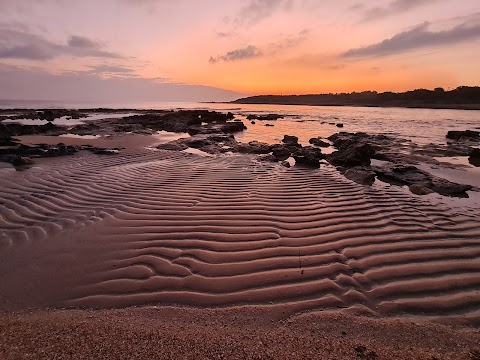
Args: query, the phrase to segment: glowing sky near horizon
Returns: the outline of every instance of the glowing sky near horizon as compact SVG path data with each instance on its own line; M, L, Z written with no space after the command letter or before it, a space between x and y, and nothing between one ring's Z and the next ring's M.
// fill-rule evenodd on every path
M76 89L72 96L80 98L88 87L103 86L104 93L122 86L136 88L136 94L154 90L162 94L171 91L199 93L213 90L209 97L215 98L215 88L225 89L244 94L280 94L360 91L364 90L401 91L415 88L454 87L461 85L480 85L480 0L322 0L244 0L236 1L214 0L83 0L0 0L0 81L10 86L0 92L1 97L20 98L23 90L31 98L35 92L54 95L53 87ZM229 93L226 97L235 98L236 94Z

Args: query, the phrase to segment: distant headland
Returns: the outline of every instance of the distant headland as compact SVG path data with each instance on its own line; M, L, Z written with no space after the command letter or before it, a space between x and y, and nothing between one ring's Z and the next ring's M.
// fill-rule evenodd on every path
M377 107L431 108L436 109L453 109L480 110L480 87L474 87L460 86L455 89L446 91L442 88L435 88L434 90L420 89L400 93L390 92L385 92L381 93L374 91L370 91L346 93L313 94L303 95L262 95L243 98L234 101L231 103L244 104L266 104L289 105L330 106L354 106Z

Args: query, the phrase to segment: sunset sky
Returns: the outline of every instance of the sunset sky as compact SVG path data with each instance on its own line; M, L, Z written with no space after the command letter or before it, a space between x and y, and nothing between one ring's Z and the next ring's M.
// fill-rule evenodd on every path
M294 94L372 90L383 91L402 91L415 88L454 87L461 85L480 86L480 0L472 0L230 0L0 0L0 99L100 99L160 101L229 100L244 94Z

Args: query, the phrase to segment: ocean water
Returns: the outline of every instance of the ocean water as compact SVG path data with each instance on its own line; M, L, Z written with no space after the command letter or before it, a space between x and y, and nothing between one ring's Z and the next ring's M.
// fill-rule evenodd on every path
M480 111L470 110L420 109L326 106L266 105L219 104L213 103L105 103L29 101L0 101L0 108L100 108L157 109L207 109L234 113L236 117L245 120L248 129L235 137L239 140L244 142L255 140L271 143L278 143L285 134L298 136L301 143L306 144L310 138L319 136L326 137L340 131L357 132L361 131L369 133L396 135L419 144L437 143L446 143L446 135L449 130L480 130ZM268 114L270 113L280 114L286 117L275 121L256 121L255 126L245 119L248 114ZM112 115L98 115L97 119L112 117ZM335 124L344 124L343 128L338 128ZM275 125L273 127L265 126L267 124Z

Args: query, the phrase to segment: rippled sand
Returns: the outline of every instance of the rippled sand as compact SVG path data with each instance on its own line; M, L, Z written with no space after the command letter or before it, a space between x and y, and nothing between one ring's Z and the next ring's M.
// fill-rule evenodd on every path
M182 152L154 151L134 145L117 156L98 156L88 153L44 161L23 172L0 169L0 241L0 305L6 311L34 307L77 307L104 308L148 305L185 305L204 308L246 305L263 307L280 306L291 313L310 312L332 309L354 313L387 316L415 316L450 323L480 324L480 226L478 213L459 211L407 193L396 187L375 188L358 185L344 178L334 168L325 166L318 170L288 169L272 164L259 163L249 156L203 157Z

